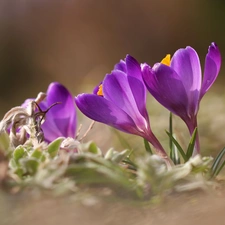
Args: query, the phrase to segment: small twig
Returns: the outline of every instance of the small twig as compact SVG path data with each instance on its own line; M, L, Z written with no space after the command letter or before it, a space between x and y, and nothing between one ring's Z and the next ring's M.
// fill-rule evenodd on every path
M34 101L35 104L39 111L40 112L35 113L35 119L37 119L37 117L42 117L39 122L41 124L42 121L49 110L53 107L58 104L61 104L61 102L59 102L53 103L50 107L49 106L47 110L43 111L40 106L39 106L37 102Z
M43 121L48 111L53 107L58 104L61 104L61 102L57 102L52 104L47 110L43 111L40 106L39 106L37 102L34 101L33 103L35 104L39 111L35 113L34 112L33 118L35 122L34 121L35 129L35 135L39 143L43 141L44 139L44 134L42 129L41 128L42 121ZM40 119L38 122L38 118L40 118Z
M91 129L93 128L95 122L94 119L90 125L87 130L79 140L80 141L85 138Z
M75 138L76 140L80 134L81 128L82 128L82 124L80 124L77 131L77 134Z

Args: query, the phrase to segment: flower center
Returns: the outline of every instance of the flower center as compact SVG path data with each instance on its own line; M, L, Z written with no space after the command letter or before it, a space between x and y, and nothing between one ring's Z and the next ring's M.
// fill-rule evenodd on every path
M165 65L170 66L171 60L171 56L172 55L168 54L162 59L161 63Z
M102 96L103 96L103 92L102 85L103 84L99 85L99 89L98 90L97 95Z

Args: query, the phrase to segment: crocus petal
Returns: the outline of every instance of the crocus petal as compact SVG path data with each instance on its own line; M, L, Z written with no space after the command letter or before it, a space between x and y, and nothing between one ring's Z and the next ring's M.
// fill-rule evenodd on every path
M149 91L157 101L159 101L162 105L175 114L179 116L185 120L188 120L187 110L188 104L188 100L186 92L183 84L181 80L180 81L180 76L171 68L170 67L163 64L156 64L152 69L148 66L145 64L142 69L143 77L145 83Z
M119 60L121 61L114 66L114 70L119 70L125 73L127 72L127 69L126 64L124 60Z
M133 56L127 55L126 58L127 74L129 76L135 77L136 78L142 81L142 76L140 64L137 61L137 60L132 57Z
M205 64L203 81L201 91L201 97L200 95L201 99L204 95L212 85L216 79L218 75L221 65L221 55L218 46L214 43L212 43L209 47L208 52L205 59Z
M52 116L50 110L46 113L45 118L45 120L41 127L44 133L44 137L46 142L50 142L54 140L59 137L64 136L66 135L62 133L57 126L53 114ZM46 111L49 107L46 101L43 101L39 103L39 107L40 107L42 111Z
M93 94L79 94L75 99L76 104L80 111L88 117L94 120L102 123L107 124L122 131L135 134L137 132L135 128L135 125L133 121L130 116L118 107L113 103L103 97L98 96Z
M188 102L189 108L189 114L196 114L198 110L199 100L201 85L202 76L201 73L201 68L199 59L198 55L194 49L190 47L186 47L185 49L180 49L176 51L171 61L171 68L173 68L180 77L181 81L182 81L187 93L189 104Z
M55 120L48 115L46 115L45 121L42 125L41 127L43 131L44 135L44 138L46 142L51 142L57 138L62 136L66 137L68 135L63 134L59 129L55 122Z
M127 55L126 59L127 71L128 81L137 106L142 116L149 122L148 114L146 108L146 89L145 85L143 81L142 75L141 68L140 64L138 63L136 59L129 55Z
M146 88L143 82L136 78L131 76L128 76L128 80L130 87L131 90L136 103L138 109L140 113L148 122L149 124L149 119L148 114L146 108Z
M62 85L56 82L55 83L51 83L48 89L47 94L47 103L48 107L57 102L59 102L60 103L56 105L51 108L48 112L46 116L46 120L42 127L44 132L48 132L45 129L52 130L51 127L53 123L57 127L61 134L60 136L71 137L75 138L76 126L76 113L74 100L72 96L66 88Z
M107 75L103 82L103 88L104 98L110 101L116 105L118 107L127 113L134 121L138 128L139 127L141 131L142 130L147 128L148 126L145 119L140 113L135 100L129 84L127 76L122 72L117 70L113 70L111 74ZM137 82L141 83L140 82L139 80L135 78Z

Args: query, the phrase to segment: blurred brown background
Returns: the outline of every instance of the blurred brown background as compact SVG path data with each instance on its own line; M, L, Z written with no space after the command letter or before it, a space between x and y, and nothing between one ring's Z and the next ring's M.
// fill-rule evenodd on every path
M142 62L146 61L151 64L161 59L167 53L173 53L176 49L190 45L195 47L203 61L209 44L213 41L217 42L223 55L224 50L225 20L225 5L223 1L192 0L188 1L182 0L161 0L155 1L149 0L49 0L0 0L0 74L1 78L0 87L0 100L1 108L0 113L1 117L12 106L21 104L26 98L36 96L37 92L46 90L49 83L56 80L67 86L74 95L86 91L91 91L94 85L100 81L106 73L111 71L115 63L129 53ZM221 72L219 80L223 76Z

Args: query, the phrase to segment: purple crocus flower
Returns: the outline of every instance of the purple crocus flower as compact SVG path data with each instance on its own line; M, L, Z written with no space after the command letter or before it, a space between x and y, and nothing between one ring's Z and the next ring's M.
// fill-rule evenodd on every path
M102 82L94 89L93 94L80 94L75 99L77 107L88 117L94 120L111 126L122 131L140 136L148 140L155 148L158 154L167 159L167 155L160 143L151 131L149 119L146 107L146 88L143 82L140 64L131 56L127 55L125 59L116 64L111 74L107 74Z
M149 92L154 96L156 100L173 113L181 118L186 124L191 135L197 126L197 116L200 101L204 95L209 89L217 78L221 64L221 57L217 44L213 43L209 46L205 61L204 74L202 78L201 67L199 57L195 50L191 47L187 47L184 49L180 49L176 51L171 60L168 55L161 63L156 63L152 68L146 64L142 65L143 78ZM198 135L197 137L194 155L200 153L200 149Z
M76 128L76 114L74 98L68 90L64 86L56 82L54 82L49 85L47 92L47 96L45 100L39 103L39 105L42 111L46 110L55 103L60 103L53 106L46 114L45 121L41 127L43 131L45 140L46 142L50 142L54 140L59 137L70 137L75 138ZM32 99L27 99L22 106L26 106L28 101Z

